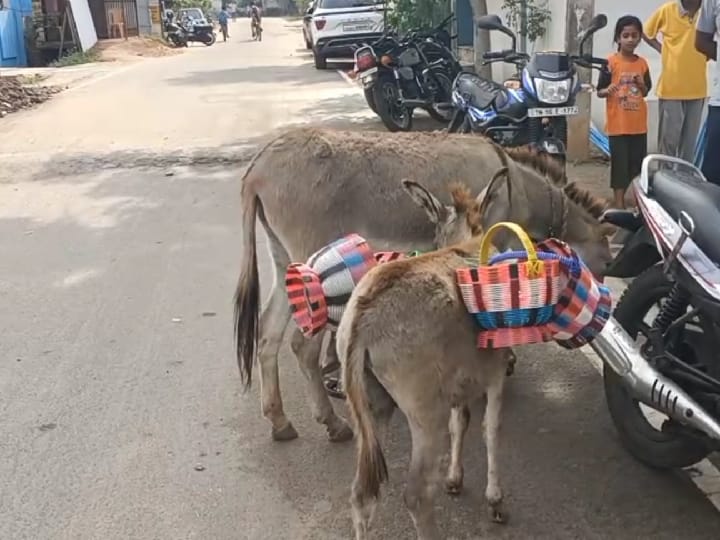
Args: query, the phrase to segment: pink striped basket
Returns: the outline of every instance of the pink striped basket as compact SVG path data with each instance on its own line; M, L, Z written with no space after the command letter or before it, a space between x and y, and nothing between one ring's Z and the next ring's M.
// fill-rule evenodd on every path
M356 234L350 234L331 243L311 255L306 263L293 263L288 266L285 277L286 289L293 319L298 327L306 337L313 337L325 328L336 329L353 290L362 277L373 267L380 264L406 258L404 253L389 251L373 253L365 239Z
M563 261L571 260L573 264L562 264L564 286L561 291L549 327L553 333L553 339L564 348L573 349L581 347L591 342L604 327L612 312L612 300L609 288L598 282L573 249L562 241L555 239L549 239L537 244L540 250L561 256Z
M481 348L501 348L549 341L553 338L547 324L551 317L560 292L560 264L557 256L537 252L524 230L516 223L502 222L490 228L482 239L478 267L463 268L456 270L456 278L460 292L466 307L480 327L477 344ZM526 260L513 262L492 263L488 260L493 235L502 228L510 229L520 239L525 250L522 254Z

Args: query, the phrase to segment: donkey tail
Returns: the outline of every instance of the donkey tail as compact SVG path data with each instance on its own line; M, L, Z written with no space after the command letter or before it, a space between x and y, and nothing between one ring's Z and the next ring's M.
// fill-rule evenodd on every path
M357 438L357 469L354 489L364 496L375 499L379 498L380 485L388 479L388 472L386 462L378 439L375 430L373 418L370 408L366 386L364 368L370 353L364 348L358 348L356 342L356 319L349 320L350 330L349 340L342 340L338 333L338 351L343 369L343 385L346 392L348 405L355 424L355 430Z
M256 217L259 201L255 194L249 193L247 197L243 197L242 225L243 233L242 266L234 298L234 333L237 359L242 381L246 388L250 388L252 381L252 371L258 340L260 289L257 261L256 236Z
M243 239L242 258L243 262L234 298L234 333L237 359L242 381L246 389L250 387L252 382L252 370L258 343L259 328L260 288L257 263L256 232L256 218L258 210L262 211L262 204L259 198L252 188L248 179L252 172L257 162L273 144L283 138L283 133L271 138L255 155L250 162L241 180L242 220Z

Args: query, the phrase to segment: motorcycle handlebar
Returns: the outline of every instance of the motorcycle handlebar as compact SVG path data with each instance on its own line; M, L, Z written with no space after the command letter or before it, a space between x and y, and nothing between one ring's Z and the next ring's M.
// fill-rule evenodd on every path
M499 59L504 58L505 54L505 53L501 51L502 52L487 52L483 53L482 57L484 60L488 60Z

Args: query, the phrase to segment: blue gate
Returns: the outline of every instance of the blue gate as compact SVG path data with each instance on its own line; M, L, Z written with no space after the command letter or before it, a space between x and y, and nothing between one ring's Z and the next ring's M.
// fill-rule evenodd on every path
M0 36L0 67L18 67L27 65L26 46L25 42L23 17L32 15L32 7L31 0L0 0Z
M457 42L458 46L465 46L472 47L474 43L474 25L472 8L469 0L456 0L455 11L457 22L457 31L458 37Z

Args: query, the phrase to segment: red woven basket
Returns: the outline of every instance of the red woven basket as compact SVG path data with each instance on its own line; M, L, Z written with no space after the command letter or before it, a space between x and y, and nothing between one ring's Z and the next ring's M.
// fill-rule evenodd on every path
M552 316L554 306L558 299L560 287L560 263L557 259L545 260L540 259L531 241L523 229L515 223L501 222L490 228L482 239L478 268L464 268L456 270L456 277L462 298L467 308L481 328L478 338L478 346L484 348L497 348L548 341L553 338L546 325ZM507 228L516 234L521 241L527 253L527 261L488 265L492 236L502 228Z
M338 324L351 293L359 281L369 269L378 264L365 239L356 234L351 234L333 242L314 253L306 263L294 263L289 265L285 276L286 288L292 316L298 327L307 338L317 334L328 325L334 327Z
M553 318L548 326L553 333L553 337L563 348L572 349L581 347L591 342L604 327L611 314L612 302L610 291L606 286L598 282L573 249L562 241L555 239L549 239L538 244L538 248L573 260L574 265L561 265L565 285L561 291L559 299L555 306Z

